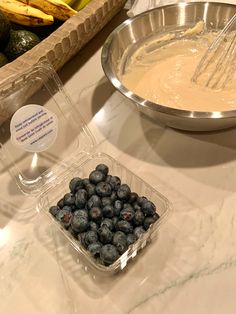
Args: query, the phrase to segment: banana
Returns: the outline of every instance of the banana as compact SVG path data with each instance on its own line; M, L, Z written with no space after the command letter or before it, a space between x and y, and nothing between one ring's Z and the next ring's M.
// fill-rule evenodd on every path
M75 3L73 3L72 7L77 11L78 11L84 8L91 0L76 0Z
M76 0L63 0L63 2L70 6L72 6L75 1Z
M53 15L56 18L60 20L66 20L77 13L77 12L61 0L19 0L22 2L29 5L30 6L37 8L43 11L47 14Z
M16 0L0 0L0 10L7 16L10 21L23 25L28 26L35 26L48 25L53 24L54 20L53 16L45 14L45 13L40 10L30 7L30 6Z

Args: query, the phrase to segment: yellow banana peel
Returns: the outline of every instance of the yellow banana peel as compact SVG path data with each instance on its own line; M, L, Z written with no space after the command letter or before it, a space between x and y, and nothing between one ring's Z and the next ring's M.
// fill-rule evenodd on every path
M38 9L32 7L19 1L15 0L0 0L0 10L7 16L10 21L23 25L28 26L36 26L49 25L53 23L54 19L52 15L45 14L44 12Z
M76 0L63 0L63 2L70 6L74 5L72 4L75 3Z
M77 13L77 12L64 2L61 0L20 0L20 1L33 7L37 8L41 10L47 14L49 14L60 20L66 20Z
M91 0L76 0L74 4L73 2L72 8L76 10L77 11L79 11L85 7Z

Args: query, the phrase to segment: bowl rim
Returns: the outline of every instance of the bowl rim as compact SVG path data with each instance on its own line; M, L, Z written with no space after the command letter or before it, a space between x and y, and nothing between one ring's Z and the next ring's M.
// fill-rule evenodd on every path
M218 111L194 111L181 109L170 107L152 102L141 97L126 88L121 82L110 67L108 62L109 54L109 50L116 33L120 31L130 24L134 21L142 18L143 16L148 15L154 11L162 10L170 7L174 8L200 5L209 6L214 6L235 7L236 9L236 4L225 3L219 2L208 2L210 1L201 2L190 2L188 3L184 2L173 4L165 5L155 8L149 10L139 14L126 20L113 30L107 38L102 48L101 55L101 64L104 72L106 76L112 84L120 93L124 95L128 98L133 101L138 105L157 112L173 116L180 118L197 119L231 119L236 116L236 110Z

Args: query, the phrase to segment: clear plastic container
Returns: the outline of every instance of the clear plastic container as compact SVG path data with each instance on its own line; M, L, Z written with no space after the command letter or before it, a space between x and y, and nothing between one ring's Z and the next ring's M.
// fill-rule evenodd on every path
M13 84L11 79L0 85L0 101L3 108L7 108L5 118L10 118L0 125L1 139L0 157L5 168L7 168L23 193L34 195L37 199L37 208L48 216L56 227L69 242L75 250L86 262L89 267L104 274L112 274L125 268L129 260L135 257L140 249L144 248L154 237L167 216L171 206L168 200L137 176L108 155L98 152L100 148L95 146L93 138L80 115L76 110L68 96L65 92L57 75L50 65L43 62L31 71L27 71L23 76L16 77ZM128 250L110 266L104 266L98 263L67 230L60 225L48 211L51 206L56 204L69 190L69 182L75 175L85 179L98 163L104 163L108 165L110 174L119 176L122 183L128 184L133 192L141 196L145 196L155 204L160 217L134 244L129 246Z
M164 219L165 219L170 208L170 204L166 198L159 193L137 176L108 155L102 153L92 154L83 162L75 164L65 171L64 175L57 178L52 186L51 186L39 196L38 209L44 211L52 220L56 224L60 230L70 242L78 253L82 254L86 260L94 270L98 270L105 273L114 273L119 270L122 270L130 259L136 257L138 251L146 246L149 241L153 239ZM102 163L108 165L111 174L121 177L121 182L129 185L132 191L134 191L141 196L145 196L153 202L156 206L157 212L160 217L134 244L129 246L128 250L110 266L104 266L98 263L69 232L58 223L48 211L49 207L56 204L61 197L68 192L68 183L75 175L83 178L87 178L90 172L95 169L96 165Z

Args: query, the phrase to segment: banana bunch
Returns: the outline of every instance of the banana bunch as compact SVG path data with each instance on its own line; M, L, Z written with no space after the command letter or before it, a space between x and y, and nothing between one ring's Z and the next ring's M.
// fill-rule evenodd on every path
M0 0L0 10L7 16L10 21L23 25L28 26L36 26L49 25L53 23L55 18L62 21L66 20L77 13L77 12L62 0ZM68 2L70 0L65 0Z
M63 2L70 6L74 5L72 4L77 0L63 0Z
M66 4L70 5L74 10L79 11L85 7L91 0L63 0Z
M91 0L78 0L72 1L74 0L70 1L72 0L62 0L65 1L69 2L67 1L73 2L69 4L73 7L71 8L73 8L77 11L78 11L84 8Z
M16 0L1 0L0 3L0 10L7 16L10 21L20 24L28 26L35 26L48 25L52 24L54 20L53 16L45 14L45 13L40 10L37 9L24 4Z
M61 0L20 0L21 2L26 4L32 7L34 7L41 10L45 13L51 15L60 20L66 20L77 13L75 10L74 10L68 5Z

